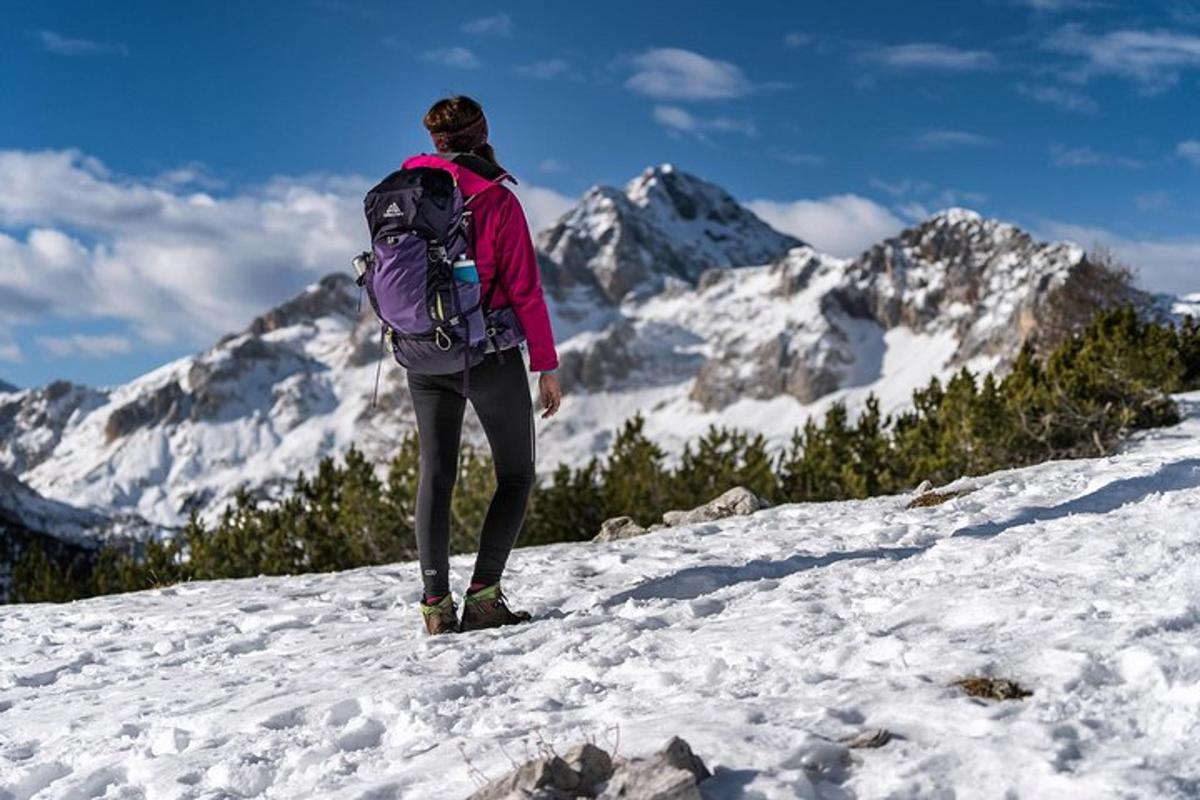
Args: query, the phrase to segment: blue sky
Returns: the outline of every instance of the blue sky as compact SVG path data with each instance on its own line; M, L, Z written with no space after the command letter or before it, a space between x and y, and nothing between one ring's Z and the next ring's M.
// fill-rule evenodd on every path
M941 207L960 204L1025 226L1042 236L1106 243L1141 270L1145 285L1167 291L1200 290L1200 102L1200 2L1133 3L1097 0L995 0L968 3L634 2L399 3L316 0L285 3L15 2L0 3L0 92L9 111L0 116L0 378L27 387L58 377L96 384L120 382L206 344L326 272L337 270L361 244L360 192L409 153L429 148L418 119L432 100L448 92L467 92L485 103L500 159L521 178L530 219L542 224L593 183L623 183L648 164L669 161L727 188L774 224L831 251L846 255Z

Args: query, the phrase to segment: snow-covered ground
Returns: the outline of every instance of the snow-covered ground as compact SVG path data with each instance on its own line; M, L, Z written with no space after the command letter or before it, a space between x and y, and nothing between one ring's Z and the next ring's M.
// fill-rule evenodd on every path
M666 531L619 543L562 545L517 551L507 580L511 593L541 618L522 628L430 639L418 632L414 564L402 564L338 574L194 584L61 606L21 606L0 608L0 798L462 798L474 787L472 775L498 776L544 741L564 750L588 736L640 755L681 734L717 772L703 790L708 798L1190 798L1200 788L1200 395L1192 395L1185 424L1141 437L1114 458L1046 464L964 482L975 490L937 508L906 510L904 498L780 507L751 517ZM1027 700L998 703L968 699L950 683L974 673L1015 679L1034 692ZM897 734L883 749L847 751L837 739L876 726ZM470 564L455 561L460 584Z

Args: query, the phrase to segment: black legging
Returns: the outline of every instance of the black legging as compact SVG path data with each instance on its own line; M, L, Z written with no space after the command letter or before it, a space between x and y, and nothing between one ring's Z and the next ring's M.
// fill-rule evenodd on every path
M491 449L498 484L483 523L472 581L489 584L499 581L522 524L535 476L534 430L528 376L520 350L512 349L500 354L488 354L482 363L471 369L467 398L463 394L462 373L432 376L408 373L408 383L416 415L420 453L420 474L416 506L415 530L425 593L436 598L449 593L449 553L451 498L458 471L458 458L465 401L469 399L483 427Z

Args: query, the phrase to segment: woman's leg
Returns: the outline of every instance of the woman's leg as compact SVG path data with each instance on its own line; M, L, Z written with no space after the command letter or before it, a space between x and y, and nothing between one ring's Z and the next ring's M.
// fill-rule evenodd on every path
M450 592L448 572L451 502L458 469L458 457L465 400L461 393L450 386L454 376L427 376L408 373L408 382L416 417L420 452L420 465L415 514L415 531L425 593L427 598L440 598Z
M470 399L488 439L494 462L497 486L482 527L478 553L472 582L489 585L499 581L524 519L527 503L535 478L535 454L533 412L527 373L521 352L515 349L503 353L503 362L493 353L471 372Z

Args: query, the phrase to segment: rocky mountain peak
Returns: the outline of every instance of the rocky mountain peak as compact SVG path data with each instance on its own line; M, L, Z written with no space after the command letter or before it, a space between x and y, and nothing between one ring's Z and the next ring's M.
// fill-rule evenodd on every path
M340 272L325 276L302 292L254 319L243 332L257 336L294 325L317 321L323 318L335 316L353 320L359 316L358 286L348 272Z
M770 227L721 188L667 164L648 168L626 185L624 191L599 185L587 191L577 206L539 236L538 244L545 258L558 267L549 271L556 279L580 281L581 276L590 274L604 298L615 303L632 292L645 293L660 290L669 276L694 284L704 270L768 263L802 242ZM551 284L551 290L568 287Z
M13 393L18 391L16 387L0 379L0 394L9 393Z

